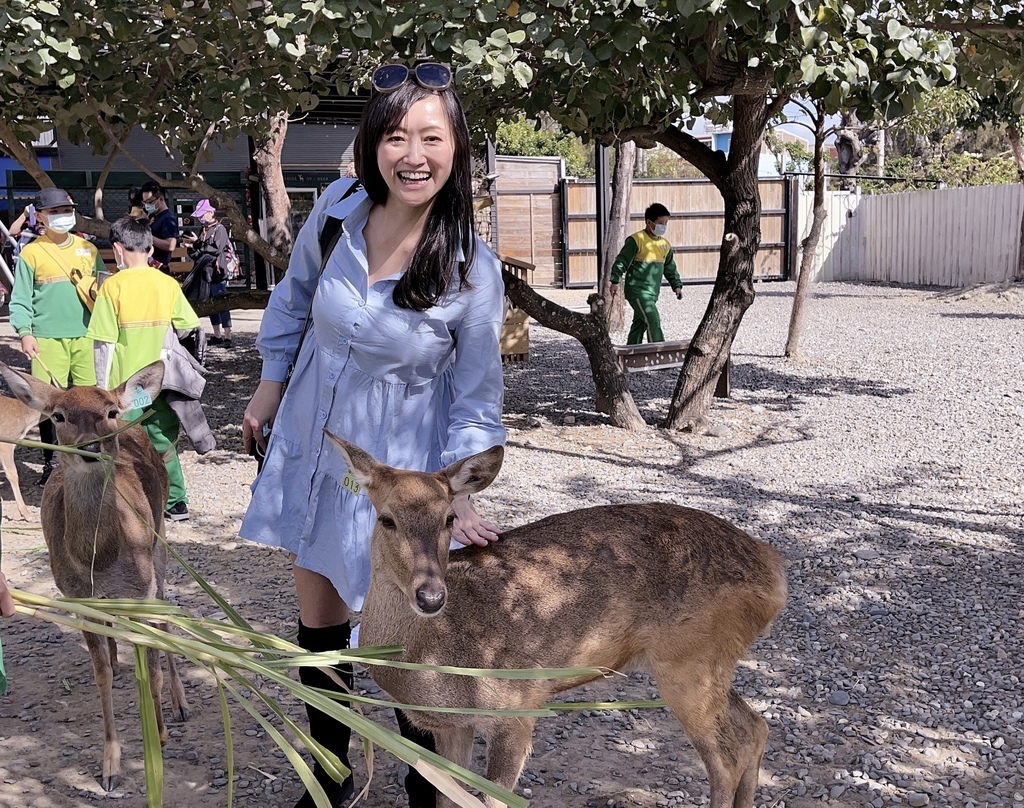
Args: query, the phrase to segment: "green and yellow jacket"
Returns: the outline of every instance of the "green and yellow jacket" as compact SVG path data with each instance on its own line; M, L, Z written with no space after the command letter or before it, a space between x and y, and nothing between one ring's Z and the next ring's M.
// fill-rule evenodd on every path
M10 323L19 337L30 334L38 338L79 338L85 335L89 321L89 312L82 303L70 274L77 269L85 276L94 276L105 268L95 246L73 234L65 246L58 246L46 233L22 248L15 269L15 281L10 304Z
M652 297L657 298L663 277L668 281L674 291L682 287L673 256L672 247L665 238L651 235L643 229L627 238L612 267L611 283L619 284L625 275L624 295L626 299L636 299L642 297Z

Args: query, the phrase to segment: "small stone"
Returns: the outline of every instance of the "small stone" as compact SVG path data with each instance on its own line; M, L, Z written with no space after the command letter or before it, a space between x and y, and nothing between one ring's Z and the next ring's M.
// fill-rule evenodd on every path
M832 704L838 706L847 706L850 702L850 697L845 691L835 691L828 696L828 701Z
M880 556L878 552L869 548L859 550L854 553L855 557L861 560L874 560L879 558Z
M930 803L930 798L927 794L916 792L910 794L908 797L908 804L913 807L918 808L929 805Z

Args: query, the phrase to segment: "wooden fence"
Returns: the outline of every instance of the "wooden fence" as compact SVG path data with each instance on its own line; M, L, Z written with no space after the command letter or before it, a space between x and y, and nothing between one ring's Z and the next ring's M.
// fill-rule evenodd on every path
M1024 186L1017 184L861 196L831 191L826 201L827 215L824 234L814 265L815 280L869 281L956 287L1013 280L1017 267L1021 222L1024 211ZM810 226L811 203L808 192L800 194L799 214L801 241Z
M724 224L724 203L720 193L708 180L679 179L675 180L634 180L630 201L631 219L627 234L644 228L643 212L651 203L660 202L672 212L666 237L672 245L678 270L683 282L712 282L717 275ZM565 286L594 286L597 281L596 224L596 195L593 181L571 181L564 182L566 274L562 281ZM762 238L755 260L755 280L779 280L787 277L786 237L788 232L785 181L781 179L763 179L759 184L762 206L761 226Z
M536 266L532 282L534 286L593 287L597 283L596 200L594 181L565 179L562 158L496 156L495 161L496 212L493 218L492 240L499 254L522 259ZM661 202L673 213L666 236L673 245L676 263L684 283L713 281L717 273L724 218L723 198L714 186L706 180L634 180L630 204L632 216L627 232L631 233L644 228L643 212L652 202ZM788 277L787 236L790 232L784 180L762 180L762 243L756 258L755 278L762 280Z

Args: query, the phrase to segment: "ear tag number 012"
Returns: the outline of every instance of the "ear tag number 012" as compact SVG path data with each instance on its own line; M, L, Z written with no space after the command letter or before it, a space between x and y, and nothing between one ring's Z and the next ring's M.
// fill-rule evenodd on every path
M140 386L136 386L131 403L131 409L142 409L152 405L153 401L151 395Z

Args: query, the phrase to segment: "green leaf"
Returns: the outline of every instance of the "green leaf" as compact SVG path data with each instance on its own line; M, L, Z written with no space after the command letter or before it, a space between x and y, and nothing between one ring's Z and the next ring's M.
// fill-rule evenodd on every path
M39 2L35 3L35 9L54 16L59 16L59 10L57 6L47 0L39 0Z
M513 75L517 83L526 89L534 78L534 72L531 66L523 62L516 62L513 67Z
M890 39L895 40L900 40L905 38L911 36L912 32L909 28L903 25L896 18L891 18L887 21L886 28L886 32Z
M800 65L800 69L803 81L809 84L813 82L823 71L812 55L808 54L801 59Z
M525 30L520 29L509 32L508 41L513 44L520 44L525 41L527 35Z

